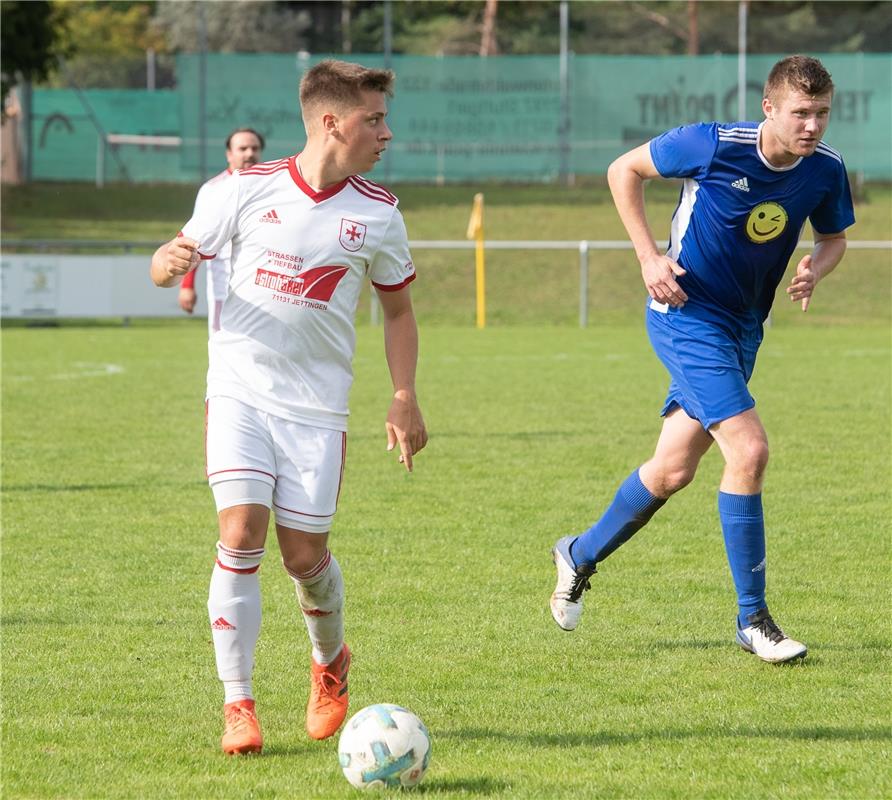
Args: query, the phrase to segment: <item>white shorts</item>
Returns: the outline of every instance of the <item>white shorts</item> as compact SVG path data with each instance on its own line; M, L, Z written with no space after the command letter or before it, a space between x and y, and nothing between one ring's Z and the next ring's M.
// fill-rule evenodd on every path
M206 461L209 484L214 492L218 512L227 507L253 502L271 507L279 524L298 530L323 533L330 529L336 510L345 461L346 432L310 426L276 417L229 397L215 396L208 399L206 409Z

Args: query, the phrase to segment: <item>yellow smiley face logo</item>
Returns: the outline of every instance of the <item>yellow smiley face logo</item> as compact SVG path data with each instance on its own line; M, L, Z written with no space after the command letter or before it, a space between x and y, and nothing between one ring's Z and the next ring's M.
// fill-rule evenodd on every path
M755 243L765 243L779 236L785 229L788 218L786 211L779 204L772 202L766 202L760 204L753 209L748 216L745 228L748 238Z

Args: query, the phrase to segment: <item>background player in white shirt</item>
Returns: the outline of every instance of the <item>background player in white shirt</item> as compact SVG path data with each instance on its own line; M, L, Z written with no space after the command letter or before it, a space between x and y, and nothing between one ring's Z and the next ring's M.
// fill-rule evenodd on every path
M204 183L200 188L195 201L196 206L223 181L229 178L235 170L245 169L258 163L265 145L264 137L252 128L239 128L232 132L226 139L225 149L227 168ZM208 332L209 336L219 329L222 306L227 293L230 274L231 245L227 243L220 249L215 258L206 262L206 274L208 317ZM197 301L197 294L194 287L197 270L193 270L183 277L177 301L184 312L192 314Z
M347 713L349 650L343 640L343 583L339 566L326 546L343 469L347 408L355 334L353 319L362 282L368 274L378 293L384 316L385 351L395 391L385 424L389 450L399 445L400 460L409 471L428 438L415 393L417 329L408 286L415 276L404 225L393 194L356 174L371 170L393 136L386 122L386 97L392 94L393 73L339 61L322 61L307 72L301 82L299 98L308 141L301 154L237 172L183 228L183 235L161 246L152 257L151 276L158 286L171 286L229 241L232 245L232 275L219 330L209 341L207 436L208 475L218 509L220 539L208 602L218 670L225 689L223 750L229 754L261 751L262 737L255 713L251 678L260 623L259 566L263 555L270 508L275 507L276 528L284 566L293 579L313 646L307 731L316 740L334 735Z

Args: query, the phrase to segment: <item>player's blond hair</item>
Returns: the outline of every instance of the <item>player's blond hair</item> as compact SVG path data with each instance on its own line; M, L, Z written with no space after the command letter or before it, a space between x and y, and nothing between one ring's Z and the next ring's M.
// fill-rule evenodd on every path
M810 96L817 96L833 92L834 85L830 74L819 60L808 56L796 54L785 58L776 63L769 74L764 87L764 97L775 102L779 94L786 89L791 89Z
M306 72L300 82L299 94L302 111L306 112L309 108L327 103L342 111L351 109L362 104L361 91L379 91L392 97L395 76L392 70L367 68L359 64L337 60L329 59L320 62Z

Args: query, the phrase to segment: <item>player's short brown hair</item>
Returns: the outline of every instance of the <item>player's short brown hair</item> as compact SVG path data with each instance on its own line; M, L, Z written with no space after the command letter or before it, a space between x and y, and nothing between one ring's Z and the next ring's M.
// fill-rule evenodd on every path
M392 97L395 76L392 70L367 68L358 64L338 60L328 59L320 62L306 72L300 82L300 102L302 110L319 102L329 102L343 109L349 109L362 104L361 92L367 90L380 91Z
M822 95L834 91L834 85L830 74L819 60L808 56L800 55L792 55L781 60L775 64L769 74L764 87L764 96L771 100L776 100L779 93L785 89L791 89L812 96Z

